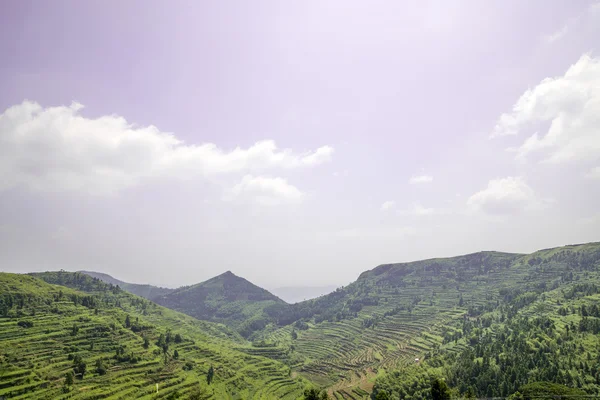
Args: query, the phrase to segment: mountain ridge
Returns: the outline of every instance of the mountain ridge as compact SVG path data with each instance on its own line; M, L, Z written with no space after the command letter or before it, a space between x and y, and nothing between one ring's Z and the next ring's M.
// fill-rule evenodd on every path
M118 279L108 274L94 271L88 271L82 270L77 272L85 274L92 277L97 278L104 282L116 285L125 290L136 295L143 297L150 300L154 297L169 293L175 289L160 287L148 284L129 283Z
M84 399L97 398L184 398L204 399L213 398L283 399L294 400L300 397L306 382L289 376L289 368L279 361L255 354L243 339L224 325L201 321L161 306L83 273L58 271L27 274L0 273L0 397L37 399L62 398Z
M203 282L188 286L183 286L171 292L151 299L156 303L181 312L199 319L224 323L236 330L245 337L251 336L254 331L262 329L266 324L265 309L274 305L287 305L287 303L275 295L243 278L236 275L229 270Z

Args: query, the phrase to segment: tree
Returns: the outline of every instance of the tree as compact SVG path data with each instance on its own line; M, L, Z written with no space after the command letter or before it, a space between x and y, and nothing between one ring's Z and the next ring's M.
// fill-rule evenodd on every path
M165 359L165 364L167 360L167 358L169 346L167 342L163 343L162 348Z
M76 375L82 380L86 371L87 367L86 363L82 360L80 356L76 356L75 360L74 361L74 366L73 370Z
M177 343L181 343L183 341L182 337L178 332L174 337L174 342Z
M68 371L65 375L65 385L73 385L74 381L74 375L72 371Z
M329 399L329 397L326 391L320 391L314 388L309 388L311 389L306 389L304 392L304 400L325 400Z
M79 330L79 328L76 323L74 323L71 330L71 334L72 336L76 336Z
M381 390L383 391L379 391L375 397L375 400L390 400L390 398L388 394L385 390Z
M144 337L144 343L143 345L144 349L148 349L149 347L149 343L150 343L148 338L145 335Z
M292 330L291 334L291 338L294 340L297 339L298 336L295 330Z
M207 376L207 384L210 385L213 379L214 375L214 369L212 365L211 365L208 371Z
M208 395L207 391L199 386L197 386L189 393L187 399L190 400L200 400L208 397Z
M433 400L450 400L450 391L445 381L438 378L433 378L431 386L431 395Z
M131 316L127 315L125 320L125 324L126 328L130 328L131 326L131 322L130 317Z
M98 373L100 375L105 375L107 371L105 366L104 365L102 360L101 359L97 359L96 362L96 373Z
M177 350L174 350L173 357L174 359L178 359L179 358L179 354Z

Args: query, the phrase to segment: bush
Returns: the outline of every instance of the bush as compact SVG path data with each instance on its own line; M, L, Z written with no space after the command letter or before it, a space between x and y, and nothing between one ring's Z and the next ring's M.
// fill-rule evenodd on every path
M34 325L32 321L26 320L22 320L17 323L18 326L25 328L30 328Z

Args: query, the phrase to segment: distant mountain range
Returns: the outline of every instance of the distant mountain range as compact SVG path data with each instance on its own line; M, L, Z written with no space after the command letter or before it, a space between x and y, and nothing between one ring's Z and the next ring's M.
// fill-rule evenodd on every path
M134 294L144 297L158 304L202 320L223 323L239 332L243 337L249 337L253 332L263 329L269 322L274 322L272 318L265 314L265 309L274 305L287 306L286 302L268 291L255 285L243 278L237 276L229 271L203 282L189 286L185 286L175 289L162 288L150 285L132 284L117 279L107 274L89 271L79 271L82 273L119 287Z
M288 305L284 301L266 290L255 285L243 278L234 275L230 270L220 275L199 284L179 288L169 293L155 297L151 300L161 305L184 313L196 318L216 322L222 322L235 329L247 338L252 332L264 328L265 321L264 309L274 305Z
M128 283L117 279L109 275L108 274L90 271L77 271L79 272L95 278L97 278L106 283L117 285L122 289L134 294L148 299L152 299L155 297L165 295L174 291L175 289L164 288L146 284L140 284Z

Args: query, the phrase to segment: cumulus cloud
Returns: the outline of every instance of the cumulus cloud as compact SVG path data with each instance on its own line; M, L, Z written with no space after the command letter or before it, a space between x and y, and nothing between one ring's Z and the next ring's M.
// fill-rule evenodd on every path
M517 148L511 150L516 151L518 159L525 159L536 153L542 157L542 161L551 163L596 161L600 155L600 58L594 58L585 54L560 77L545 79L535 87L526 91L513 106L512 112L501 115L494 129L492 137L521 134L528 130L535 130L547 126L547 132L536 132L531 135Z
M522 177L508 177L498 179L490 180L486 188L474 194L468 199L467 204L471 209L493 215L500 215L513 214L528 209L534 208L541 204L532 188L526 182Z
M301 203L305 197L305 194L282 178L274 178L262 176L245 175L241 181L225 193L224 199L228 201L240 200L245 201L250 200L262 205L267 205L271 206L286 203Z
M127 122L122 116L110 115L92 119L79 114L83 106L78 103L67 106L45 108L34 102L27 101L6 109L0 116L0 190L18 186L40 191L72 190L95 194L109 194L134 185L145 179L157 177L184 178L204 177L227 173L260 171L272 168L291 168L310 167L330 161L333 153L333 147L324 146L310 152L298 153L288 149L278 149L273 141L267 140L258 142L248 148L222 149L211 143L196 145L184 143L171 133L161 131L153 126L140 127Z
M386 201L382 204L380 208L382 211L386 211L390 210L394 208L396 204L395 201L393 201L389 200L391 201Z
M429 183L433 181L433 177L428 175L417 175L419 176L414 176L409 179L409 183L412 184L422 184Z

